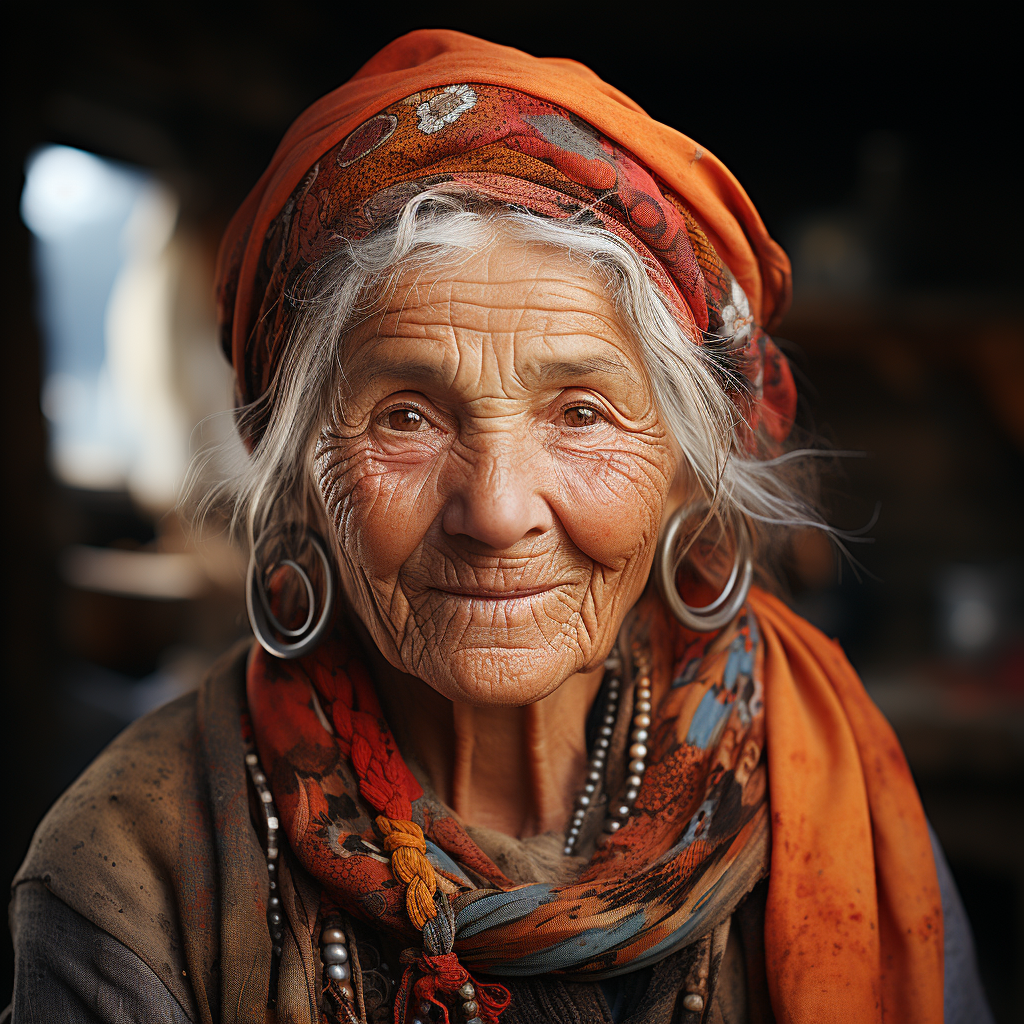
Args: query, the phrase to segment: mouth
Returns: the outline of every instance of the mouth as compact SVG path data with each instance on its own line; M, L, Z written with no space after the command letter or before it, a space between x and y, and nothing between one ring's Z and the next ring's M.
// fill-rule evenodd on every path
M473 600L498 602L520 600L544 594L556 589L556 584L540 586L497 589L476 587L472 588L435 588L440 592L451 596Z

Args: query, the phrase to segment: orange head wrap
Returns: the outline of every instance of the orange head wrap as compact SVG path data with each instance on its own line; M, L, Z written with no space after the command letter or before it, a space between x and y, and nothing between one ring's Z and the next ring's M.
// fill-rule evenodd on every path
M586 217L618 235L639 253L653 279L695 336L718 341L745 379L742 398L746 422L780 442L790 433L796 392L787 363L760 325L771 328L786 310L790 287L789 263L736 180L715 157L678 132L653 120L628 98L573 61L540 58L450 31L416 31L393 42L361 69L354 78L310 107L289 129L269 167L229 225L218 261L218 299L224 346L236 369L240 402L249 402L263 394L279 365L296 307L288 299L306 271L336 249L341 239L358 239L391 222L411 197L436 183L454 182L488 198L553 218Z

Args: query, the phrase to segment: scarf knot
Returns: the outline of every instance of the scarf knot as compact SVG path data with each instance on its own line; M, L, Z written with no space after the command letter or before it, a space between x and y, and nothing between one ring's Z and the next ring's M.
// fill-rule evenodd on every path
M475 1016L488 1024L497 1024L499 1015L509 1005L511 998L509 991L502 985L495 983L481 983L473 978L454 952L432 955L410 948L401 953L401 962L407 965L401 983L401 989L406 998L396 999L396 1024L404 1024L399 1018L400 1007L405 1005L411 984L413 996L420 1002L427 1002L439 1007L445 1024L449 1024L448 1006L439 996L454 998L468 981L476 992L471 999L476 1005ZM413 983L412 976L415 971L419 976Z

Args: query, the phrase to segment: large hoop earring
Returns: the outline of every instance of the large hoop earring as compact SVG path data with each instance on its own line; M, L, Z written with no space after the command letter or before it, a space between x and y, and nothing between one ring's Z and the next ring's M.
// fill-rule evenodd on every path
M683 524L693 513L694 505L682 507L671 516L660 539L655 559L656 583L667 605L674 615L685 627L696 632L713 632L729 624L736 616L746 600L753 578L750 534L745 522L740 518L737 529L737 541L735 561L729 578L721 594L709 606L695 607L684 602L676 585L677 562L676 557L676 543Z
M306 531L305 539L314 549L322 564L325 582L323 606L317 617L315 589L309 575L299 563L290 558L279 559L275 566L286 566L298 574L306 592L308 604L308 610L305 622L297 629L289 629L277 619L271 608L264 581L265 572L257 564L256 552L259 545L254 545L247 571L246 599L248 615L253 632L258 642L267 652L275 657L288 660L300 658L314 649L322 640L330 628L334 601L334 581L330 563L322 540L314 531ZM291 639L286 641L278 640L274 633Z

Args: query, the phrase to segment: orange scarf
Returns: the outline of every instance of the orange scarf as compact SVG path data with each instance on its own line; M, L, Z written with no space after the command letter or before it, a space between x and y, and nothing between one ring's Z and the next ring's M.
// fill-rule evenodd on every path
M767 972L773 1009L780 1024L883 1021L940 1024L943 1020L943 923L941 897L925 817L911 774L893 730L872 702L840 648L775 598L755 589L748 599L763 634L768 771L772 827L772 855L765 930Z

